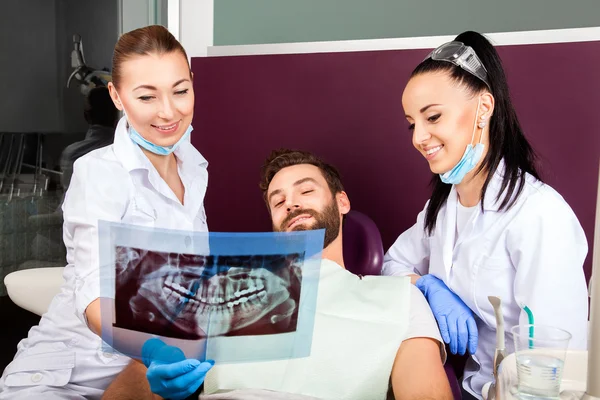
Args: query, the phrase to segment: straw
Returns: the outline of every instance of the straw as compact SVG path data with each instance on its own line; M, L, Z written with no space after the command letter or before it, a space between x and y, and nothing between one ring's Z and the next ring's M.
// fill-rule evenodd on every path
M534 319L532 311L527 306L523 306L523 310L527 313L528 319L528 323L530 324L529 331L529 349L533 349L534 326Z

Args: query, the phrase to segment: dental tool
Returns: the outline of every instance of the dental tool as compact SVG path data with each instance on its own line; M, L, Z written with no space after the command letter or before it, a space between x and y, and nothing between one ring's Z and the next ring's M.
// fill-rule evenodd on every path
M79 85L82 95L86 95L92 87L105 86L112 80L111 72L107 70L96 70L88 66L86 63L83 50L83 40L79 34L73 34L73 49L71 53L71 67L74 68L67 81L67 89L71 86L72 81L76 81Z
M494 381L490 387L488 396L488 400L494 400L496 397L496 384L498 377L498 368L503 359L506 357L505 339L504 330L504 320L502 312L502 303L500 298L496 296L488 296L488 300L492 305L494 310L496 321L496 347L494 357L493 371Z

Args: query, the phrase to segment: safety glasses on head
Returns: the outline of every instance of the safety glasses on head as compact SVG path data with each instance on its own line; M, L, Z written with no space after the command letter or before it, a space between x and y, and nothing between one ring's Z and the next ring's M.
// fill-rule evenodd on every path
M431 58L433 60L449 62L460 67L482 81L491 89L487 76L487 71L479 58L473 49L469 46L457 41L451 41L440 46L431 52L425 59Z

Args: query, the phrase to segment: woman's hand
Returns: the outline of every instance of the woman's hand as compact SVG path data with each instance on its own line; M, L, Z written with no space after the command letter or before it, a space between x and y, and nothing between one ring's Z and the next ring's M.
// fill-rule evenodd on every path
M146 375L152 392L164 398L175 400L184 399L195 393L203 382L207 373L214 365L214 361L201 362L195 359L186 359L185 355L179 348L167 345L159 339L154 338L146 341L142 349L142 358L144 363L148 368Z
M432 275L428 274L418 279L415 285L425 296L430 306L437 321L444 342L449 344L451 353L456 354L464 355L468 347L469 353L474 354L477 348L478 336L477 326L471 309L453 292L439 279Z

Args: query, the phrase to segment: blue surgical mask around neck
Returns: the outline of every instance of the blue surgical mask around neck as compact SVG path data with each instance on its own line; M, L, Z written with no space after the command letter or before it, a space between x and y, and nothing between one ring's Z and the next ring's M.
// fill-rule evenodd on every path
M177 142L170 146L159 146L149 141L144 138L135 130L131 124L128 124L128 130L130 138L137 144L141 147L155 154L160 155L169 155L178 148L181 143L186 140L194 128L190 124L182 136Z
M483 130L481 133L479 143L473 146L474 135L477 128L477 116L478 116L481 98L478 103L477 110L475 116L475 123L471 143L468 144L462 157L458 163L449 171L440 175L440 179L447 184L459 184L469 172L473 170L480 160L484 150L484 145L481 143L483 135Z
M158 155L168 155L175 151L183 141L187 140L189 136L193 129L193 128L190 124L185 132L179 140L174 144L170 146L159 146L147 140L141 136L129 122L127 122L128 130L129 135L132 141L137 144L144 149ZM123 108L123 113L127 119L127 114Z

